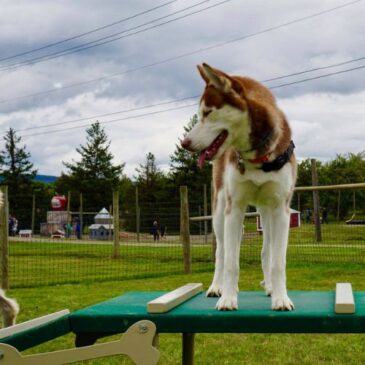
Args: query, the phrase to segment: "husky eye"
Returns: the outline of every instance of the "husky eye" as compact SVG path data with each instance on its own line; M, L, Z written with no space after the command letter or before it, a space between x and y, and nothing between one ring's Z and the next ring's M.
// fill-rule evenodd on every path
M203 116L204 118L208 116L210 113L211 115L212 110L205 110L207 111L203 111Z

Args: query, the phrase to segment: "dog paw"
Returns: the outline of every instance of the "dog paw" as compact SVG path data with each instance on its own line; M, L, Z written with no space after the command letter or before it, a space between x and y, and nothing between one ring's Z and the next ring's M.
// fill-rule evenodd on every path
M220 286L218 285L212 284L207 291L206 296L209 297L220 297L222 294L222 290Z
M230 296L222 296L218 301L215 308L221 311L228 311L237 310L238 308L237 299L237 295L234 295Z
M272 286L265 283L265 280L262 280L260 283L261 287L263 287L265 291L265 293L267 296L271 296L272 294Z
M294 309L294 305L293 303L287 295L279 297L272 297L272 309L276 311L291 311Z

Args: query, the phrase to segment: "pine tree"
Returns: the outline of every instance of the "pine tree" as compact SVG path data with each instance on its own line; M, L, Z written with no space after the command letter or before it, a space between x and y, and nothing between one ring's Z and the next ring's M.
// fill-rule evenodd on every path
M5 143L5 150L0 153L1 174L4 179L4 184L8 185L29 183L36 176L37 172L30 160L31 155L26 150L26 146L20 147L21 137L17 137L15 132L11 127L9 129L4 137Z
M116 186L120 180L122 172L125 164L115 165L112 164L113 156L109 151L110 145L105 130L101 127L99 121L90 126L86 131L86 139L87 141L85 146L81 145L76 150L81 156L81 160L77 162L73 161L72 163L64 162L63 163L69 170L69 175L82 180L92 181L99 180L103 180Z
M157 166L155 157L153 153L149 152L146 156L145 162L135 169L138 174L135 178L139 193L139 203L141 210L141 227L147 229L146 228L151 226L154 220L165 225L167 224L171 227L170 223L165 218L170 215L170 210L166 211L167 207L170 208L171 197L167 188L167 178Z
M209 191L210 183L211 185L212 168L210 163L205 163L202 169L199 168L197 164L198 157L198 153L192 153L183 149L180 145L176 144L175 152L170 157L170 178L175 186L187 185L190 193L190 201L201 201L203 185L207 185ZM198 121L198 116L195 114L184 128L185 133L190 131Z
M15 216L19 220L20 227L24 227L25 221L30 219L29 218L30 207L28 207L32 194L32 181L38 172L30 161L31 156L29 152L26 151L26 146L20 146L21 138L17 136L13 128L9 128L4 137L5 143L5 149L0 154L1 175L3 178L2 184L7 185L9 198L10 214Z
M137 184L142 185L146 187L154 187L158 182L158 181L162 176L163 175L156 165L155 155L150 152L146 155L146 160L144 164L139 164L139 167L135 169L138 174L136 177Z
M59 193L67 194L67 191L80 192L84 193L84 210L98 210L111 204L112 192L119 184L122 177L123 171L125 164L113 165L113 155L109 150L110 146L110 142L104 129L101 127L98 121L86 129L86 144L79 146L76 150L81 157L79 161L63 162L68 171L61 176L56 183L56 188Z

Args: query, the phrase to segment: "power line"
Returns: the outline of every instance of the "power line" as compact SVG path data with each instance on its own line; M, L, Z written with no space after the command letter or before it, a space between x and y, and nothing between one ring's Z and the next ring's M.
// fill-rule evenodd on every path
M16 132L20 132L37 129L52 127L54 126L70 124L82 121L93 119L97 119L102 117L120 114L137 111L154 107L159 106L182 102L187 100L194 99L199 97L199 95L194 96L186 97L183 98L171 100L164 102L146 105L142 107L138 107L119 111L116 112L100 114L82 118L70 120L68 121L55 123L42 126L35 126L27 128L21 129L16 130Z
M112 74L93 79L66 85L59 89L50 89L34 93L11 98L0 100L0 104L11 101L21 100L26 98L44 95L79 86L90 84L112 78L135 72L152 67L160 65L174 61L206 51L208 51L250 38L300 22L346 7L362 1L364 0L357 0L347 3L331 8L303 17L264 29L260 31L245 35L226 41L185 53L168 58L148 64L140 66L135 68Z
M38 48L33 49L26 51L10 56L5 57L0 59L0 62L3 61L15 58L32 53L45 49L77 39L85 36L108 28L127 21L138 17L154 11L171 4L180 0L172 0L154 7L135 14L122 19L91 30L83 33L77 34L68 38L45 45Z
M264 80L261 80L261 82L268 82L277 80L290 77L299 75L307 73L326 69L340 66L351 63L360 61L365 59L365 56L358 58L349 60L342 62L329 65L320 67L318 67L302 71L289 74L272 78Z
M365 68L365 65L356 67L344 70L322 75L305 79L295 81L271 87L268 88L271 90L291 85L297 84L336 75L361 69ZM198 105L198 103L191 104L157 111L138 115L134 116L129 116L124 118L120 118L108 121L100 122L100 124L106 124L120 121L133 119L147 116L154 115L170 111L178 110ZM25 135L21 137L29 137L47 134L57 133L87 127L91 124L89 122L88 124L55 130L37 133ZM174 101L164 103L160 103L160 105L166 104L174 102ZM193 96L188 98L194 98ZM91 117L87 119L93 119ZM187 97L183 99L188 99Z
M126 33L130 31L138 29L144 26L172 16L198 6L212 0L205 0L196 4L155 19L137 26L100 38L96 40L85 43L84 44L72 47L46 55L37 57L20 62L0 67L0 71L3 72L11 70L15 70L26 65L33 65L41 62L45 62L53 59L87 50L88 49L93 48L135 35L157 28L175 21L180 20L218 6L233 0L225 0L218 3L193 12L187 14L158 24L129 34L116 37L118 35Z
M108 116L130 112L136 111L153 107L177 103L191 99L197 98L201 95L195 95L182 98L170 100L165 102L154 104L147 105L140 107L108 113L100 114L82 118L70 120L65 122L61 122L45 125L47 126L35 126L27 128L17 130L16 132L21 132L31 130L51 127L61 125L69 124L87 120L91 119L95 119L103 117ZM310 69L276 77L259 81L263 83L282 79L307 73L331 68L351 63L360 61L365 59L365 56L361 57L334 64L329 65ZM282 86L278 85L271 88L277 88Z
M183 106L166 109L153 112L146 113L132 116L129 116L124 118L120 118L112 120L101 122L99 123L102 124L107 124L116 122L121 121L133 119L143 117L159 114L171 111L178 110L198 105L198 103L194 103L194 104L185 105ZM71 127L55 130L43 132L21 136L22 138L27 137L42 135L49 134L71 130L82 128L84 128L90 126L90 123L79 126Z
M269 89L275 89L287 86L301 83L314 80L320 79L322 78L340 74L357 70L365 68L365 65L361 66L335 72L327 74L317 76L300 80L295 81L287 83L282 84L275 86L270 87Z

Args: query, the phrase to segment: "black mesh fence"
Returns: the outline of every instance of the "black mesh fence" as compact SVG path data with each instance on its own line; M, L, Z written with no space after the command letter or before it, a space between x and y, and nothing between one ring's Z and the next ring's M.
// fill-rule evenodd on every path
M8 206L11 218L16 219L16 227L9 227L9 281L11 287L23 287L67 283L163 276L184 273L184 260L183 245L180 238L180 197L178 187L175 196L168 201L139 202L138 207L134 203L127 204L127 199L121 195L119 202L119 245L115 246L113 206L113 192L106 192L102 200L94 195L70 193L69 210L59 211L52 210L50 204L51 196L38 196L34 194L17 198L20 204ZM334 191L332 195L320 196L321 209L320 240L316 234L312 208L311 193L294 194L292 208L293 226L290 230L288 254L288 262L341 262L365 264L365 218L361 192L357 191L354 198L353 191L342 192L339 200L338 192ZM210 218L203 220L190 222L190 232L192 272L212 271L214 266L214 237ZM245 233L241 248L241 263L260 263L262 234L257 216L249 216L244 221ZM204 198L203 188L201 198L189 202L189 217L200 217L211 212L209 190ZM351 209L341 209L344 204L350 205ZM135 196L128 200L135 202Z

